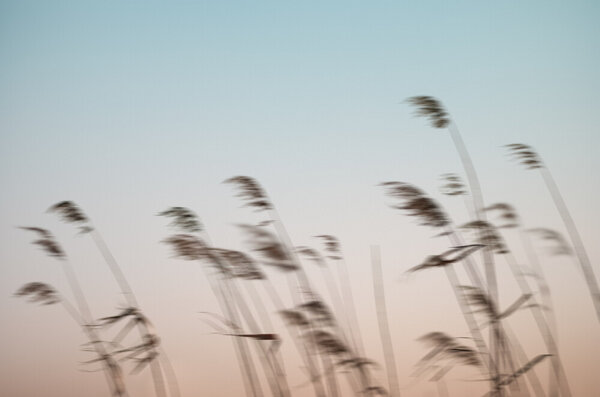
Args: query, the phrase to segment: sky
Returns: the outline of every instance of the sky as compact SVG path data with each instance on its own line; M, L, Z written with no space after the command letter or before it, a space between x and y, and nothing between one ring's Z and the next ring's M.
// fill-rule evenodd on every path
M199 266L174 259L161 241L170 233L166 221L154 215L170 206L187 206L197 211L216 245L244 248L237 224L258 222L262 216L244 207L231 188L221 182L232 175L252 175L267 189L296 245L317 245L312 236L326 233L338 236L344 247L368 352L382 362L374 311L369 254L370 245L381 246L388 308L402 385L409 385L411 368L426 350L414 339L434 329L460 335L467 331L443 274L431 273L403 279L402 272L447 245L431 238L435 233L391 208L378 183L395 179L416 184L441 201L459 224L468 220L462 200L439 194L439 174L463 171L447 131L432 129L424 119L417 118L404 99L414 95L433 95L441 100L457 124L479 174L486 203L506 201L517 206L525 227L547 227L564 230L540 177L510 161L502 145L519 141L534 146L554 175L584 239L593 263L600 261L597 226L600 221L598 168L600 85L600 5L593 1L508 1L497 4L471 1L370 2L178 1L0 1L0 313L4 319L0 343L0 390L11 396L52 396L107 395L102 376L79 363L90 357L80 351L84 336L57 307L36 307L11 296L27 281L45 281L68 293L58 265L29 244L32 237L15 226L39 226L51 229L67 250L97 316L109 315L124 302L92 242L45 211L59 200L73 200L81 206L103 234L159 333L180 380L183 397L203 393L216 396L241 395L242 383L229 339L211 333L198 312L218 310ZM574 396L600 390L593 368L600 367L600 332L578 267L568 258L544 257L544 266L555 297L561 347ZM533 355L543 349L524 312L513 321ZM499 267L501 306L507 307L519 294L504 265ZM456 371L450 389L476 396L482 386L459 380L477 373ZM148 395L151 386L148 371L131 377L132 395ZM405 395L435 396L435 386L422 382L405 390ZM305 382L300 365L291 360L290 371L294 385ZM509 231L506 238L518 245L517 234ZM526 261L522 249L514 247L519 261ZM277 283L283 280L277 272L268 272ZM298 395L309 395L310 389L298 388ZM316 280L320 270L308 269Z

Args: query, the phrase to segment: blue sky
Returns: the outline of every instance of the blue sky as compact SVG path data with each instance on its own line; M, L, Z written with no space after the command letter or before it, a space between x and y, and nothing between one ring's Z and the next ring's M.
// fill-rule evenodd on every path
M600 101L600 3L593 1L509 1L493 3L477 1L327 1L200 1L192 2L122 1L0 1L0 246L2 265L1 293L6 296L30 277L52 277L47 268L37 263L41 257L13 227L22 224L56 227L66 240L72 235L43 211L58 200L71 199L79 202L111 239L115 252L131 262L128 272L141 291L151 297L153 281L162 277L176 283L180 275L161 273L165 249L141 249L162 239L167 230L153 214L173 204L195 207L220 243L236 246L240 237L231 225L251 218L221 181L235 174L255 175L272 195L294 238L302 242L314 234L333 233L340 236L358 265L368 257L368 244L381 244L390 263L418 261L431 246L422 241L398 244L397 234L425 239L429 234L401 216L391 216L377 182L396 179L416 183L436 195L439 173L462 171L447 133L431 129L424 120L415 118L403 99L415 95L434 95L442 100L458 124L481 176L486 201L513 201L527 215L531 226L561 227L539 178L508 162L501 144L526 142L538 148L557 179L589 245L595 242L600 215L596 199L598 192ZM21 303L9 301L1 309L21 320ZM574 268L559 267L556 276L579 282ZM165 304L149 297L159 317ZM460 215L462 203L448 203ZM369 272L357 266L357 280ZM590 255L600 259L600 251L594 246ZM87 270L87 277L93 281L97 270ZM84 248L72 248L84 258Z

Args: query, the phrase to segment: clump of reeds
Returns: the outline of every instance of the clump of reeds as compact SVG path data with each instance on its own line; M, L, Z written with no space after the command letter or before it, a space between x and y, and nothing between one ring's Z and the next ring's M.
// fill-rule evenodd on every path
M147 346L148 350L147 355L141 358L130 355L130 357L136 364L134 372L138 372L148 364L150 365L156 397L165 397L167 392L164 383L163 372L166 372L169 379L170 393L173 397L179 397L179 388L175 374L164 351L159 354L159 340L150 321L144 316L133 291L119 264L108 247L101 234L93 225L91 220L74 202L66 200L55 204L48 209L49 212L57 213L64 222L77 225L82 233L91 235L94 242L104 259L127 302L129 309L133 311L136 318L144 321L136 321L132 324L138 329L140 340L140 346ZM128 333L132 326L127 325L116 338L122 338ZM156 342L153 344L148 344L149 339Z
M127 393L121 367L115 359L113 353L109 351L96 331L91 312L84 294L77 277L69 262L65 252L56 240L52 233L45 229L37 227L21 227L21 229L35 233L39 239L33 241L33 244L40 246L47 255L60 261L64 275L76 300L77 307L73 306L66 300L60 297L54 288L47 284L38 282L27 283L19 289L15 295L21 297L29 297L31 302L39 302L47 305L61 303L67 312L79 325L88 339L88 343L92 348L97 357L87 363L100 362L103 368L111 395L118 397L127 397Z

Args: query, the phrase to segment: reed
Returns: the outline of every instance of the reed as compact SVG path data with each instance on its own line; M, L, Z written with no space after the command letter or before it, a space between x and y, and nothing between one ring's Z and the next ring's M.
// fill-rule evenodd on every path
M506 146L515 160L529 170L539 170L548 191L568 233L577 259L585 279L596 314L597 319L600 323L600 287L596 277L594 268L590 260L581 236L561 193L549 169L544 163L539 155L531 146L523 144L510 144Z

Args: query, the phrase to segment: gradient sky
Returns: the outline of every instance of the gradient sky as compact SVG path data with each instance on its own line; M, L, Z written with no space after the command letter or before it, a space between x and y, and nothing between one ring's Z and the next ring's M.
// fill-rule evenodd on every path
M49 227L69 252L98 316L110 314L122 301L91 240L75 237L73 228L44 213L51 204L66 199L77 201L102 231L156 326L179 374L184 395L232 396L240 393L241 384L230 341L210 333L197 312L217 310L197 265L175 260L160 242L169 232L156 213L174 204L196 209L217 244L231 248L243 247L235 224L260 219L241 205L223 179L239 174L255 176L267 189L297 245L317 243L309 236L326 233L337 235L345 248L369 350L376 359L383 357L377 340L368 257L370 244L381 245L390 313L402 384L408 384L411 367L424 352L414 339L434 329L460 335L467 332L442 274L424 274L399 282L402 271L446 246L428 238L435 234L389 208L377 183L390 179L415 183L442 200L459 223L466 220L461 199L449 200L438 193L439 174L463 170L447 133L430 128L424 120L415 118L403 99L417 94L440 97L459 126L479 172L486 202L509 201L517 206L527 227L542 226L563 229L539 176L510 163L501 145L520 141L535 146L552 170L583 236L594 264L599 261L598 232L600 89L600 3L593 1L508 1L493 5L478 1L375 1L284 2L266 1L0 1L0 313L3 319L0 344L0 393L16 397L43 396L106 396L101 374L87 374L79 363L89 357L79 351L84 338L58 308L28 305L10 295L27 281L47 281L68 294L57 265L29 244L30 236L14 227L19 225ZM555 295L561 346L574 395L581 396L600 391L600 332L580 272L568 259L547 258L544 263ZM519 314L514 324L534 355L541 349L525 314ZM519 294L501 267L501 306L509 305ZM132 379L133 395L143 395L150 386L147 372ZM406 390L406 395L433 396L434 386L425 384ZM474 396L481 386L454 381L453 388ZM294 385L305 381L295 362L290 367Z

